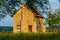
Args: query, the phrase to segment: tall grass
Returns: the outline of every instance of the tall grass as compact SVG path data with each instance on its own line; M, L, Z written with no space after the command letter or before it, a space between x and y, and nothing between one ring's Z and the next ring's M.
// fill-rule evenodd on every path
M0 40L60 40L60 33L21 33L17 34L11 33L0 33Z

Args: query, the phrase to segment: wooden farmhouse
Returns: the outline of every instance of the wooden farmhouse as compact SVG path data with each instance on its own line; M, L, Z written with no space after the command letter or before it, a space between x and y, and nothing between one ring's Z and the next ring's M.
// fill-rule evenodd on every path
M33 10L33 9L26 6L26 2L23 2L22 6L23 5L13 16L13 31L14 33L27 32L46 32L46 27L44 23L44 19L43 15L39 13L35 10Z

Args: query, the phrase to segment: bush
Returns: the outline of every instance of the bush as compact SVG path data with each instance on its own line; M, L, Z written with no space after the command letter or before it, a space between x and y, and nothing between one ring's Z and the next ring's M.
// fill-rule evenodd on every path
M0 33L0 40L60 40L60 33L21 33L17 34L9 33Z

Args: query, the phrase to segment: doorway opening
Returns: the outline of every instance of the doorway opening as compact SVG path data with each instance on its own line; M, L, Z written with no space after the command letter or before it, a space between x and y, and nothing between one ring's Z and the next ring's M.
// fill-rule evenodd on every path
M32 25L28 25L28 31L31 32L32 32Z

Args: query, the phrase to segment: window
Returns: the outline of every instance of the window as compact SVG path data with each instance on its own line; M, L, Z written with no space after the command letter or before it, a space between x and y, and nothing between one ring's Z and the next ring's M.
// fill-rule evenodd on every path
M21 25L17 25L17 31L20 32L21 32Z
M32 25L28 25L28 31L31 32L32 32Z

